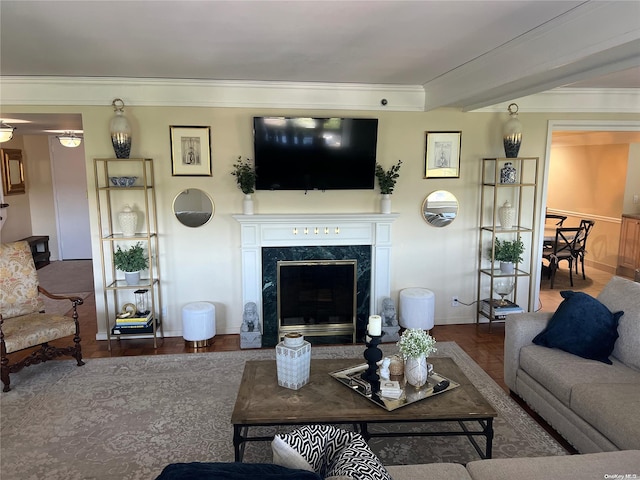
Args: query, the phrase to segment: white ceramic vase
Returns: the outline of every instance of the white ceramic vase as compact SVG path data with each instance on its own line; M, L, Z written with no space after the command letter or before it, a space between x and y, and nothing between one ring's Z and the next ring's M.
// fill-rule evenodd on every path
M248 215L253 215L254 213L254 206L253 199L251 194L245 194L245 196L243 200L243 214Z
M381 213L384 214L390 214L391 212L391 194L382 194L381 201Z
M429 371L426 356L423 355L419 357L410 357L405 360L404 373L407 383L417 388L423 387L427 382Z
M136 271L138 272L125 272L125 278L127 285L138 285L140 280L140 271Z
M499 218L500 224L503 229L510 229L513 227L515 219L515 209L507 199L503 205L503 206L499 208Z
M137 227L138 216L136 212L131 209L129 205L125 205L123 209L118 215L118 219L121 229L123 236L127 237L131 237L135 235Z

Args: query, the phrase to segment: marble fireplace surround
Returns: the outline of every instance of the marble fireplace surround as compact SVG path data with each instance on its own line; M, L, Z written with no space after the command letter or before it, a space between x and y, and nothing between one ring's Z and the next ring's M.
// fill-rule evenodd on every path
M263 247L296 247L297 252L302 247L334 247L371 246L371 261L369 301L369 312L376 312L379 308L382 298L390 296L391 286L391 250L392 246L391 227L398 214L260 214L258 215L233 215L234 219L240 223L241 231L242 303L255 302L258 306L263 326L263 346L268 346L275 341L269 319L265 319L263 305Z

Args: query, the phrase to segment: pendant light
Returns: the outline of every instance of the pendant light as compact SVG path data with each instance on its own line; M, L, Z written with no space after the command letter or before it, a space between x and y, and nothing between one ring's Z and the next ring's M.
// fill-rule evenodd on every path
M66 132L62 135L56 136L61 144L62 145L69 148L73 148L78 147L81 143L82 139L74 134L74 132Z
M8 141L12 139L15 128L7 124L0 120L0 143L3 143Z

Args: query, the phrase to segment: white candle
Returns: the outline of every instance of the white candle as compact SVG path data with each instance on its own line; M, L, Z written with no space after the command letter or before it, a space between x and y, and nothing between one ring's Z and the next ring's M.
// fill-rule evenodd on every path
M382 320L381 316L377 315L371 315L369 318L368 327L367 331L370 336L380 336L382 327Z

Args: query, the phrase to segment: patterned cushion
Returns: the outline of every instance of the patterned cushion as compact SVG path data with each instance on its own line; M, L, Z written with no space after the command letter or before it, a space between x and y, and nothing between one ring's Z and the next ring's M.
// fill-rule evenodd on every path
M357 480L391 480L390 476L378 458L371 450L360 434L343 430L336 427L325 425L310 425L301 427L290 433L276 435L272 444L274 463L291 468L302 468L311 469L323 477L343 476Z
M5 336L6 351L9 353L76 334L76 328L74 318L59 315L45 314L33 313L35 314L24 315L3 320L2 329Z
M37 312L44 309L44 305L38 294L38 279L31 251L28 243L24 241L0 244L0 313L5 319Z

